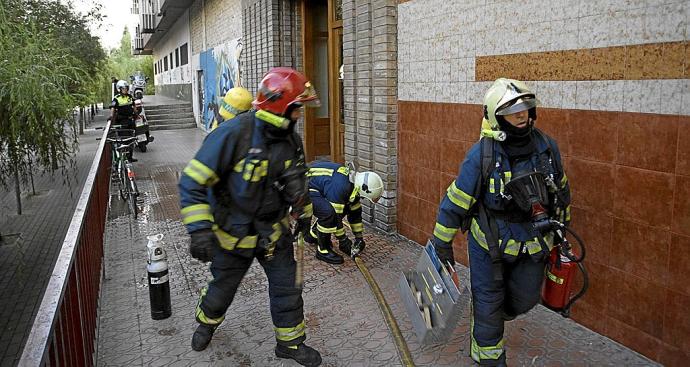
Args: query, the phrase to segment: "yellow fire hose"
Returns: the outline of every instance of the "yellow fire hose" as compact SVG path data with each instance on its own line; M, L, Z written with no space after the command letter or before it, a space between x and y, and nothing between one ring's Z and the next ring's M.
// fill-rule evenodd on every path
M380 288L364 263L355 252L352 258L369 285L376 299L385 320L391 332L399 354L403 366L408 367L415 367L411 354L397 323L387 302ZM299 233L295 250L296 265L295 286L301 289L303 285L304 239L302 233ZM349 227L347 223L344 224Z
M376 299L385 320L391 332L394 341L398 350L400 359L404 367L414 367L415 365L409 349L389 306L380 288L361 258L359 257L357 252L352 254L352 258L355 263L369 285ZM349 223L343 222L344 225L350 228Z
M410 367L415 367L412 356L397 323L387 302L381 290L373 277L360 257L355 255L353 258L356 265L368 283L375 297L386 322L391 332L399 354L403 366Z

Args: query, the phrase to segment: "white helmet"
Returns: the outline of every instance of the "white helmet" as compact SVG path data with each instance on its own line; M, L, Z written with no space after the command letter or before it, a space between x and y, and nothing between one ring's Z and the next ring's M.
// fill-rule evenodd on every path
M372 201L372 202L376 202L382 196L383 190L383 182L381 178L377 173L373 172L359 172L355 174L355 178L354 183L360 194L362 196Z
M119 80L116 85L117 92L124 88L129 88L129 84L124 80Z

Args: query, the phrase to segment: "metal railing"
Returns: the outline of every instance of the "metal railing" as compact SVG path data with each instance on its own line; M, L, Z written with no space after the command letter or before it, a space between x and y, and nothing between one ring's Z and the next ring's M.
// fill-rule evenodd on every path
M19 362L19 366L94 366L98 302L103 266L103 243L109 191L111 156L105 148L108 126L106 126L74 213L51 276Z

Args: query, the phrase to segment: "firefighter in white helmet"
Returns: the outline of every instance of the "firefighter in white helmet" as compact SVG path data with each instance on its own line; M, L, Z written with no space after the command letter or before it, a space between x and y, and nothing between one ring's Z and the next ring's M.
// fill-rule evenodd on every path
M360 198L363 197L375 203L382 196L383 184L381 177L374 172L353 172L347 167L340 164L327 161L318 161L311 164L307 175L309 179L309 194L313 204L313 213L317 220L315 224L305 238L307 242L317 245L315 258L333 264L340 264L344 261L342 256L332 250L331 235L335 235L339 242L339 249L348 256L362 251L365 247L363 235L362 212ZM342 221L346 215L355 238L354 243L347 237Z

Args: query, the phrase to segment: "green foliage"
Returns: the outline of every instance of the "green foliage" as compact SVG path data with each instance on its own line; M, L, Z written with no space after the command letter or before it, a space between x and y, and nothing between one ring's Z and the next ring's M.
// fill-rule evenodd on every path
M119 47L111 50L109 54L107 64L104 70L104 81L105 85L102 89L99 95L101 100L109 103L111 99L110 82L112 78L121 79L130 82L130 76L139 71L149 78L146 88L145 94L154 94L153 60L152 56L135 56L131 54L131 36L129 30L125 28Z
M93 77L103 65L105 54L96 38L87 31L87 22L98 17L97 10L87 15L73 14L69 5L63 5L56 1L16 0L1 0L0 5L0 81L0 186L6 186L16 173L25 181L30 173L30 162L50 172L73 163L72 158L77 146L76 124L71 113L76 106L89 104L95 94L97 83Z

